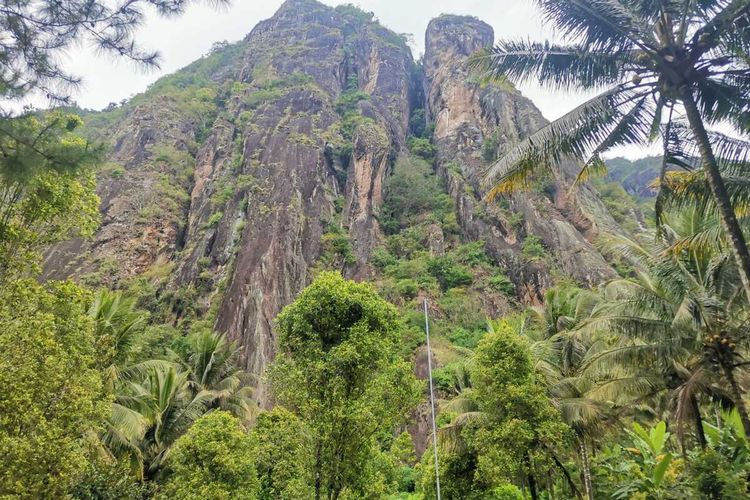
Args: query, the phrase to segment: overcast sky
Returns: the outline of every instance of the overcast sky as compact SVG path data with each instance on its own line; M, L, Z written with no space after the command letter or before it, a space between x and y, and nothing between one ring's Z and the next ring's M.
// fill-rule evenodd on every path
M117 102L142 91L159 77L183 67L206 53L215 41L235 41L241 39L261 20L271 17L283 0L231 0L231 6L217 9L204 5L196 5L189 8L185 15L170 20L151 15L148 21L138 32L137 39L143 48L159 50L161 57L161 69L145 71L128 62L97 54L88 47L76 47L65 56L65 66L71 72L83 78L83 84L73 97L81 107L101 109L111 102ZM443 13L467 14L476 16L493 26L496 38L528 38L542 40L552 37L553 33L543 25L540 14L529 0L322 0L327 5L353 3L363 9L374 12L381 23L399 33L413 34L412 50L417 57L424 50L424 32L430 19ZM523 93L532 99L548 119L556 119L586 98L582 95L554 92L531 85L520 87ZM622 151L628 156L639 156L638 152Z

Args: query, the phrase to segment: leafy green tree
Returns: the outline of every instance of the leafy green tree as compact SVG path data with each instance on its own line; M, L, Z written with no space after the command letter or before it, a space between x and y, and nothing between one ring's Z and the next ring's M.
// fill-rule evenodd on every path
M0 472L0 496L10 498L63 498L87 466L85 439L104 418L106 407L101 398L101 379L95 367L95 352L92 332L93 324L86 312L90 296L71 283L51 283L44 285L29 280L6 283L0 290L0 402L0 447L3 451Z
M439 449L438 460L440 474L441 496L447 500L471 499L486 491L482 484L478 484L476 475L477 459L476 451L467 446L459 446L455 447L440 445ZM432 453L425 453L422 457L420 468L420 478L418 490L425 498L437 498L434 459Z
M90 461L86 470L79 479L72 492L72 496L77 500L143 500L153 497L153 485L140 481L133 475L129 465L125 462L110 460L106 458L99 458Z
M433 258L428 262L427 267L428 271L437 279L443 290L447 290L451 288L459 287L472 284L474 278L473 273L466 267L456 263L452 257L447 255Z
M439 179L434 173L427 161L415 156L403 156L398 158L392 174L386 181L385 186L386 197L381 212L380 221L387 233L393 234L415 222L416 218L427 212L433 213L439 218L445 214L451 212L451 201L444 191Z
M528 138L490 168L488 179L496 182L491 195L511 190L524 183L532 172L548 169L566 158L584 162L579 181L605 169L600 154L616 146L633 144L642 146L652 144L661 135L664 148L663 179L668 165L693 169L693 158L700 158L703 174L715 202L730 243L746 295L750 301L750 254L721 174L721 167L747 164L747 149L712 136L706 127L727 120L744 133L749 130L750 86L747 81L750 40L750 4L745 0L678 1L624 0L536 0L544 16L571 42L564 44L523 41L503 41L473 58L476 66L492 78L519 81L534 79L549 87L566 90L597 90L599 94ZM661 204L657 198L657 213Z
M314 458L313 440L308 428L296 415L281 407L277 407L269 412L262 413L258 416L256 424L251 433L256 451L257 473L260 483L259 499L264 500L282 499L293 500L302 500L314 498L314 478L313 474Z
M392 444L390 451L394 458L399 464L406 465L414 465L417 461L413 442L411 436L408 432L405 431L398 435Z
M272 388L278 402L300 417L310 430L313 439L315 487L315 498L336 498L344 494L367 497L374 486L368 474L361 472L373 468L382 450L378 437L392 431L418 402L421 386L415 378L409 365L397 357L400 329L396 309L379 297L370 285L346 281L338 273L322 273L277 318L279 337L279 352L269 374Z
M91 235L96 228L99 220L99 200L94 191L95 183L91 168L100 156L100 152L74 133L82 123L78 116L53 111L42 117L32 115L10 120L0 120L0 213L0 283L12 277L38 268L41 251L51 244L66 238Z
M411 435L405 431L396 437L391 445L389 452L394 465L398 470L398 491L403 492L413 492L415 488L415 480L414 467L417 462L415 450Z
M483 416L471 441L478 453L477 474L501 483L515 481L519 473L525 473L532 498L539 497L535 469L549 459L555 447L566 439L566 427L561 423L559 413L554 409L541 386L536 383L528 345L508 325L487 334L480 342L475 353L472 377L474 397Z
M168 474L165 484L159 494L159 498L168 499L180 498L185 499L255 500L259 498L259 483L256 473L256 461L253 441L241 426L239 420L228 413L221 411L213 411L197 420L187 433L178 439L170 452L167 460Z

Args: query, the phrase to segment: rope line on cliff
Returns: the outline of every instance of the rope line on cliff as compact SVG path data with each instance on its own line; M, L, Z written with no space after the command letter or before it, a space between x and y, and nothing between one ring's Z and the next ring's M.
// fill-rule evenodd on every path
M428 364L428 372L431 412L432 436L435 467L435 476L437 500L441 500L439 473L439 467L436 431L436 418L434 394L431 357L430 337L428 313L428 303L427 299L424 299L424 309L425 323L426 341Z

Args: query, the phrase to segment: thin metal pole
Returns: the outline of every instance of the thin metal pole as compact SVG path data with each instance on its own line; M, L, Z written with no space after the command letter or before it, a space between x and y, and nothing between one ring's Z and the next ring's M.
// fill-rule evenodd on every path
M428 312L428 306L427 299L424 299L424 308L425 322L426 340L428 364L428 372L431 408L433 445L435 468L435 475L437 500L441 500L439 473L438 448L436 434L436 420L432 372L431 353Z

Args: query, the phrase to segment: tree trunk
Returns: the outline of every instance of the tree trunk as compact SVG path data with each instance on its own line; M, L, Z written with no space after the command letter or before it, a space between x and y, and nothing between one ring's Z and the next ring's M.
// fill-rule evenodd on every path
M553 460L557 466L562 471L565 478L572 492L579 500L583 500L583 497L581 493L572 478L569 472L562 462L558 458L551 450L548 450Z
M707 175L708 182L720 213L721 219L730 241L733 255L738 266L740 278L743 285L748 302L750 302L750 253L740 226L738 222L718 166L716 158L701 116L694 99L691 87L683 86L681 90L681 97L687 116L689 124L699 148L703 167Z
M720 362L726 378L730 385L731 391L735 406L741 419L746 436L750 436L750 418L742 396L742 393L734 375L734 367L727 360L721 360Z
M591 477L591 473L588 453L585 442L584 436L579 434L578 436L579 452L581 460L584 487L588 500L594 500L593 487Z
M316 453L315 476L315 494L314 496L315 500L321 500L321 445L318 441L316 448Z
M534 468L533 467L532 461L529 455L526 455L525 461L527 466L527 479L529 487L530 495L532 500L538 500L538 492L537 487L536 480L533 473Z
M538 494L536 482L535 478L533 474L534 473L528 472L527 477L529 485L530 495L532 500L538 500Z
M702 418L700 412L700 408L697 400L695 396L691 396L690 401L692 409L697 439L701 449L705 450L707 445L706 439L702 423Z

